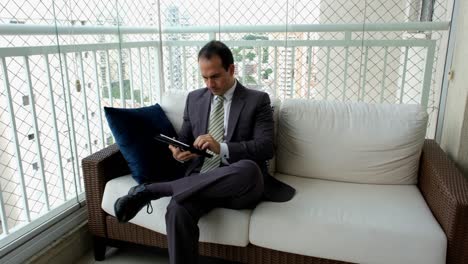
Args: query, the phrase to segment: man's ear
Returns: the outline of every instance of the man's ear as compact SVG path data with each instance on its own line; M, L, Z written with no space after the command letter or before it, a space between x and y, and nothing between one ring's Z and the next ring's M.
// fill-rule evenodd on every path
M235 65L233 64L232 63L229 67L228 71L231 77L232 75L233 77L235 70Z

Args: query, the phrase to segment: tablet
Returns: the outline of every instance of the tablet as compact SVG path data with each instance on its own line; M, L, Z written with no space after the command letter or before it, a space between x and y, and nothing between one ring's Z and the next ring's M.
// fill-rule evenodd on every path
M213 155L208 153L204 150L201 150L189 145L185 143L169 137L163 134L160 134L154 137L154 138L160 142L165 143L169 145L172 145L181 149L185 151L189 151L193 153L201 155L209 158L213 157Z

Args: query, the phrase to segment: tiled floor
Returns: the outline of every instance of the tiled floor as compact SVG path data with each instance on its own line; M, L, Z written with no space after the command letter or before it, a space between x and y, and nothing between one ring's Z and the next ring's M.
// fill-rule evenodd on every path
M103 261L95 261L94 256L91 250L74 264L90 264L92 263L101 264L109 263L116 264L169 264L169 261L167 253L163 251L159 252L156 250L152 251L147 249L133 248L118 249L116 248L108 248L106 255L106 259ZM212 258L201 257L199 263L202 264L234 264L233 262L229 262Z
M170 264L167 255L159 252L152 252L147 250L141 249L125 249L109 248L106 254L106 257L104 261L95 261L94 258L93 251L90 251L78 261L74 264L108 263L117 264L129 264L127 263L144 264L148 263L157 264Z

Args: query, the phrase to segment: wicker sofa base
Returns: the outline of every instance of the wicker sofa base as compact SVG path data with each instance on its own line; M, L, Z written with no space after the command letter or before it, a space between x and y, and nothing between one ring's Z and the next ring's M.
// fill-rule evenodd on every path
M242 263L263 264L284 264L288 263L301 264L342 264L347 262L338 261L318 258L283 252L260 247L250 244L245 247L240 247L200 242L199 245L199 255L219 258ZM125 241L142 245L161 248L167 248L167 241L165 235L139 226L131 223L120 224L115 217L107 216L106 219L108 238L114 240Z
M447 264L468 264L468 181L434 140L425 140L420 162L418 184L419 189L425 200L447 237ZM157 249L167 247L166 236L132 224L121 224L113 217L105 213L101 208L104 191L107 182L113 179L130 173L127 163L116 144L114 144L87 157L82 161L89 220L88 222L89 228L95 239L95 260L103 259L105 255L105 245L129 243L143 245ZM199 250L201 256L210 256L243 263L257 263L261 264L272 263L344 263L342 262L316 258L272 250L252 245L241 247L228 246L209 243L200 243Z

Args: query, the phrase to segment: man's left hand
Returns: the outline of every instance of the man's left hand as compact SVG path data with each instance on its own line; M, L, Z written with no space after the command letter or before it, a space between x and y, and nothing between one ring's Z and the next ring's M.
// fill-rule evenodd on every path
M209 134L204 134L206 135L201 135L197 137L193 144L194 147L203 150L208 149L217 154L220 154L220 143L219 143Z

